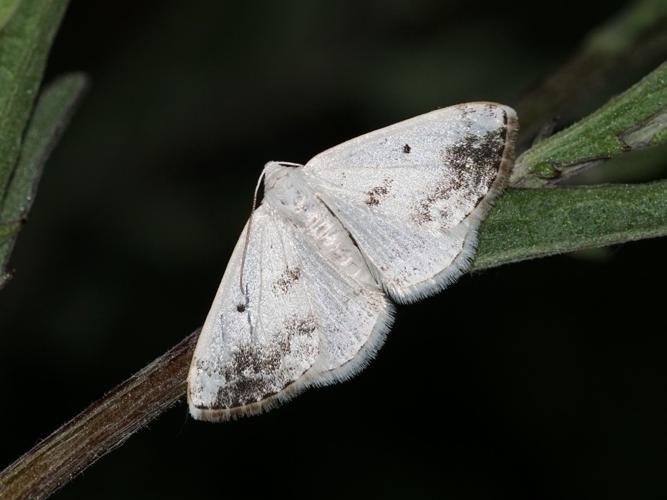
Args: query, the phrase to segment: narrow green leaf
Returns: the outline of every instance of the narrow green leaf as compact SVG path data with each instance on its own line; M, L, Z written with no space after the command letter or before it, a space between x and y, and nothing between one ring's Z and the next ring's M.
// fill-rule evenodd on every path
M48 52L67 5L68 0L22 0L0 34L0 111L0 199L3 199L7 184L13 172L20 150L21 139L31 112L43 73Z
M0 3L0 31L1 31L15 12L21 0L2 0Z
M10 222L6 223L0 223L0 260L2 260L5 253L9 254L9 250L14 239L20 228L20 222ZM5 271L5 265L0 265L0 290L4 285L9 279L11 275Z
M0 208L0 276L6 276L5 269L21 223L26 217L32 203L44 165L53 148L64 130L74 108L86 85L86 78L80 74L72 74L61 77L47 87L41 95L29 123L18 162L8 186L6 197ZM0 278L0 289L4 282Z
M569 114L567 110L577 108L593 95L605 87L605 83L628 71L628 66L635 67L662 60L667 52L667 38L664 33L667 26L667 2L663 0L636 0L628 3L618 14L590 32L570 59L532 91L526 94L517 107L521 121L523 138L532 138L541 127L555 117Z
M667 235L667 180L652 183L633 185L611 185L588 187L570 187L534 189L512 189L501 197L480 230L478 251L474 263L474 270L540 257L641 239Z
M7 240L16 235L20 228L20 222L0 222L0 245L2 245L2 242Z
M667 63L660 66L628 90L615 98L581 121L537 144L520 156L517 160L511 180L512 185L522 187L538 187L571 175L583 169L626 152L657 145L667 141Z
M21 153L7 191L5 199L0 208L0 221L20 220L26 216L32 202L35 192L44 164L61 135L80 97L86 86L86 77L82 74L76 73L60 77L44 90L36 106L23 142Z

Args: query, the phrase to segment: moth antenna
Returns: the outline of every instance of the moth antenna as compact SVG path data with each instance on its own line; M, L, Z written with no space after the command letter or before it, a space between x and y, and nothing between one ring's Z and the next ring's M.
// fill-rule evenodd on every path
M246 296L246 290L244 286L243 279L244 270L249 239L254 213L257 206L257 199L260 186L265 176L266 166L262 171L259 178L254 192L251 212L248 221L248 225L246 233L241 262L240 276L239 283L241 292L244 297Z

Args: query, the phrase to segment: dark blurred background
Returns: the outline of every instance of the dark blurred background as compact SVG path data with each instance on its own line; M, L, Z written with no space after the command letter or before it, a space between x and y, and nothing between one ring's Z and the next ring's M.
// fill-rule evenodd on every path
M0 466L4 466L101 395L194 330L203 321L231 251L248 214L254 185L266 160L304 162L321 150L364 132L440 107L469 100L495 100L514 106L524 93L568 59L588 32L617 13L627 2L562 0L557 3L437 0L231 2L210 0L85 2L73 0L53 50L47 77L82 69L93 79L90 91L46 169L37 200L11 262L16 276L0 294L0 389L2 393ZM526 262L468 276L442 294L418 304L399 307L396 323L377 359L354 381L308 392L285 407L262 416L221 425L198 423L188 417L185 404L178 405L57 494L59 499L284 497L289 498L664 498L667 493L667 424L664 308L665 240L652 240L589 253ZM602 103L614 89L613 83L595 98Z

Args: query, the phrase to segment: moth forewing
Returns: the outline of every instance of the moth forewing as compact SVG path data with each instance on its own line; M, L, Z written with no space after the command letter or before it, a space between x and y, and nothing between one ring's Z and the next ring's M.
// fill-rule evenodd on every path
M303 169L306 177L318 194L350 233L387 292L400 303L418 300L444 288L466 270L475 248L477 229L495 197L505 187L512 164L518 124L515 112L511 108L493 103L483 102L463 104L434 111L361 136L327 150L310 160Z

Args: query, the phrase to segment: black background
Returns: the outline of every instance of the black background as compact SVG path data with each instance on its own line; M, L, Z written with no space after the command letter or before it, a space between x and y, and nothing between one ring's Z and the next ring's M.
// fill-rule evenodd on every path
M538 2L447 1L227 2L210 0L89 2L73 1L52 53L47 78L75 69L87 72L93 85L45 172L34 209L13 256L14 278L0 295L0 389L2 393L0 467L5 465L112 387L180 340L202 323L233 246L249 212L252 191L263 164L270 159L303 162L321 150L359 134L435 108L470 100L494 100L513 105L527 89L567 59L588 31L616 13L625 4L621 0ZM338 498L664 498L667 493L667 425L664 308L665 240L632 243L603 251L522 263L468 276L440 295L415 305L398 307L397 321L376 361L351 382L309 392L270 414L221 425L198 423L188 417L185 404L178 405L58 493L57 498L233 498L237 497Z

